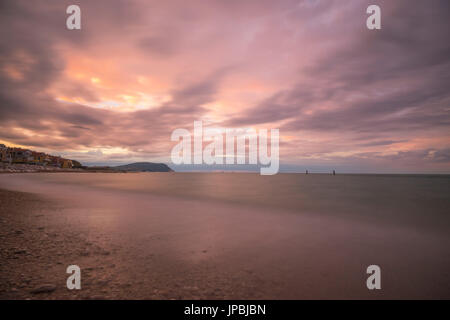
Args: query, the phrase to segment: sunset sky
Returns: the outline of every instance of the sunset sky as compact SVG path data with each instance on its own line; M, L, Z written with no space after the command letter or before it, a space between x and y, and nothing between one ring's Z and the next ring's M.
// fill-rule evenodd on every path
M170 140L172 130L179 128L193 129L193 121L202 120L210 126L279 129L281 171L309 169L319 171L334 169L347 172L450 172L450 0L413 1L409 0L370 1L296 0L218 0L190 1L106 0L73 1L57 0L9 1L1 0L0 5L0 143L58 154L89 164L120 164L138 161L161 161L170 164L170 152L175 143ZM82 15L82 30L66 30L66 7L72 4L80 5ZM366 29L366 7L377 3L382 9L382 30Z

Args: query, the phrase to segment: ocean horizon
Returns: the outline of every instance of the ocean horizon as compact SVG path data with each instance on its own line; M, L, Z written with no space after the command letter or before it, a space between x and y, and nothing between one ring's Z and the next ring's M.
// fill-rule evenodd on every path
M94 268L92 281L85 278L88 288L83 291L91 296L101 295L106 298L209 299L219 296L225 299L373 298L364 284L365 267L375 263L383 267L391 284L376 296L382 298L448 298L448 291L435 283L448 283L449 257L445 253L450 241L448 231L450 224L449 207L450 177L435 175L366 175L282 174L264 177L256 173L54 173L47 173L20 173L0 175L0 190L9 190L8 202L2 201L4 213L12 225L26 232L18 235L23 246L33 247L37 239L41 244L37 249L40 260L28 257L16 272L28 273L35 269L48 282L58 281L53 274L64 275L59 268L72 263ZM113 287L106 291L94 279L106 278ZM17 201L23 213L10 216L15 210L12 201ZM61 291L55 295L65 299L71 293ZM50 262L51 268L44 272L41 264ZM145 275L145 280L134 278L135 274ZM410 287L411 277L416 281L415 287ZM121 287L130 285L133 289L129 291ZM19 297L27 298L26 292ZM155 272L159 280L155 283Z

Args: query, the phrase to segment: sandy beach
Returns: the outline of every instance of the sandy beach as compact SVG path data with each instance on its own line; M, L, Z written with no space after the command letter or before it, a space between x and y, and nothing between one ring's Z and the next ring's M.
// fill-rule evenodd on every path
M448 252L450 237L448 233L395 224L377 223L305 212L300 214L293 211L208 200L188 199L113 188L105 183L75 183L62 174L48 173L3 175L0 184L0 299L317 299L359 299L450 298L450 256ZM382 290L369 291L366 286L366 267L372 264L380 265L382 272ZM66 267L73 264L80 266L82 290L67 290L66 285ZM89 179L103 182L103 174L91 173Z

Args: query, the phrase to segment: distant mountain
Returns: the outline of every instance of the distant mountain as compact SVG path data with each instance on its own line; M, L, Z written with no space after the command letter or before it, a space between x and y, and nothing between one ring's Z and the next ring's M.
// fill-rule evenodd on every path
M163 163L140 162L139 162L135 163L134 163L123 165L112 167L110 168L114 169L127 171L144 172L171 172L173 171L170 167Z

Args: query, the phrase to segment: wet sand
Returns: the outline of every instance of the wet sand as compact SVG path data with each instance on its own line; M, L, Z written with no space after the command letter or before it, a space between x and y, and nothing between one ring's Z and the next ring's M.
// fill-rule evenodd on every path
M10 176L10 183L0 182L0 253L0 299L355 299L415 299L450 298L450 256L448 252L450 236L446 233L395 225L366 223L362 221L307 213L297 214L285 211L209 201L191 200L68 183L60 184L39 183L19 173L16 178ZM372 264L380 265L382 272L382 290L370 291L366 288L366 267ZM81 290L67 290L65 269L73 263L81 267Z

